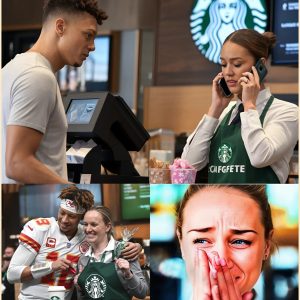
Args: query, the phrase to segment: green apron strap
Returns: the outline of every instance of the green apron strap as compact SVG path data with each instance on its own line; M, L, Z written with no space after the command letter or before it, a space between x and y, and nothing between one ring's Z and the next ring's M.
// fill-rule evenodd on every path
M106 253L109 251L105 251L101 256L100 262L102 262L103 263L105 259L106 255Z
M274 100L274 97L275 96L271 95L263 111L260 116L260 119L262 126L267 112Z
M268 110L272 104L274 99L274 98L273 94L269 99L260 116L261 125L262 124L263 124L266 114ZM225 126L226 125L228 125L230 119L233 111L237 106L237 102L236 105L234 105L224 119Z
M226 116L221 123L225 125L228 125L229 121L233 111L237 105L238 104L234 105Z
M106 253L107 254L111 252L112 254L112 260L113 262L115 257L114 250L110 250L112 251L106 251L102 254L100 261L100 262L104 263L106 257Z

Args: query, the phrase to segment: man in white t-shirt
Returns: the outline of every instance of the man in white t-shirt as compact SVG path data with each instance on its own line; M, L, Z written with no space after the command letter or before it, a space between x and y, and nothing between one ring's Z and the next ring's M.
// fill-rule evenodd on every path
M31 220L25 224L19 238L20 243L12 259L8 269L7 276L9 282L22 282L22 288L18 299L49 299L48 292L48 286L64 286L66 289L65 300L71 299L74 285L73 280L77 270L77 263L81 255L85 253L89 248L89 244L85 241L85 235L82 227L79 223L86 211L93 206L94 202L93 194L89 190L79 189L74 185L63 189L59 197L61 202L57 220L54 218L40 218ZM136 257L139 253L141 249L139 244L129 243L122 253L128 259Z
M97 22L100 26L107 16L97 5L97 0L46 0L44 7L43 24L40 37L30 50L25 53L19 54L2 69L2 110L3 114L2 133L2 183L12 183L16 182L40 184L45 183L67 183L66 154L66 141L67 123L64 109L58 85L54 74L64 66L69 65L77 67L82 65L83 61L88 57L90 51L95 51L94 39L97 33Z

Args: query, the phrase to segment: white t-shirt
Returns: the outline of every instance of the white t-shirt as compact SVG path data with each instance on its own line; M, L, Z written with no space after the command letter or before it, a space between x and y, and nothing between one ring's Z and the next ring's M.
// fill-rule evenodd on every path
M16 182L6 177L5 160L6 134L6 125L18 125L34 129L42 133L43 137L36 153L36 158L58 175L67 179L66 153L66 142L67 122L59 88L56 79L49 62L45 57L38 53L34 52L28 52L18 55L5 66L2 70L2 111L3 115L2 128L2 183L13 183Z
M61 271L54 272L44 277L23 283L19 299L49 299L48 292L48 286L65 286L66 290L65 299L71 299L74 284L73 281L77 267L77 263L81 255L85 253L89 248L89 244L85 241L84 242L85 236L81 225L78 226L78 230L75 236L70 241L60 230L57 221L53 218L42 218L34 219L26 223L19 237L20 247L24 247L36 256L30 265L32 265L48 261L54 261L60 258L64 258L73 262L72 268L75 272L73 274L70 270L61 272ZM14 268L14 257L13 257L10 268ZM24 262L26 259L26 255L24 252Z

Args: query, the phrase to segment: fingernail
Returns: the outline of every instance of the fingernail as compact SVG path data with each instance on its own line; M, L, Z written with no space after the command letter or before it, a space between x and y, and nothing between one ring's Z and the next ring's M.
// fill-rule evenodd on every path
M221 258L223 259L220 259L220 263L222 267L226 266L226 262L225 259Z
M216 270L212 270L212 275L214 279L217 279L217 271Z
M215 257L215 261L216 265L218 265L219 267L220 263L220 259L217 257Z

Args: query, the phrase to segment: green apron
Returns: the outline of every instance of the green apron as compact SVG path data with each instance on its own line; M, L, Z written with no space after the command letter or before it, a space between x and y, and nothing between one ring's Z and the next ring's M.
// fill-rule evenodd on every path
M256 168L251 165L241 134L241 124L232 124L228 125L229 120L234 107L233 107L225 117L216 131L211 141L208 170L208 182L211 183L279 183L279 180L275 173L270 166L260 168ZM264 119L266 114L274 99L271 95L260 117L261 124L263 125Z
M116 300L127 300L131 299L121 283L116 271L114 262L109 263L97 262L91 262L91 259L89 259L88 263L78 278L78 284L81 290L84 294L83 299L93 299ZM114 253L113 255L113 261L114 259Z

